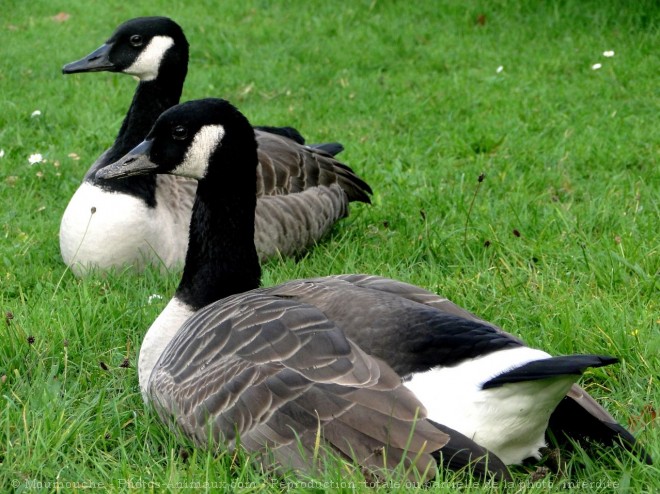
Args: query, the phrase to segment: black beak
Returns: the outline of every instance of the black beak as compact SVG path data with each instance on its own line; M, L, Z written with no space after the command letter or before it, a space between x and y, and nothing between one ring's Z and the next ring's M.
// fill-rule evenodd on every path
M159 167L150 160L149 156L153 141L149 140L145 140L128 153L122 158L115 162L101 169L96 172L96 178L105 179L110 179L127 177L148 174Z
M69 74L85 72L112 71L115 69L115 65L109 60L109 54L113 44L105 44L100 47L85 57L77 61L69 63L62 68L62 72L65 74Z

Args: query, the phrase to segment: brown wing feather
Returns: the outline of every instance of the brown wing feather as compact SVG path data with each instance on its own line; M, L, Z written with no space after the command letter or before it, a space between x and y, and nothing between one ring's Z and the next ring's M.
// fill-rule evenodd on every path
M366 465L383 464L372 457L375 451L389 452L389 458L407 458L409 463L417 462L422 471L433 462L430 453L441 448L450 438L426 420L423 407L385 363L365 353L344 336L343 332L313 306L254 291L235 296L202 309L182 327L155 367L149 386L151 397L161 417L201 444L206 444L210 432L215 441L233 447L238 439L249 451L271 450L276 459L286 466L309 465L310 459L304 457L313 452L319 423L325 442L334 449Z
M330 231L338 220L348 215L348 197L337 184L325 187L313 187L298 193L278 196L261 196L257 203L255 219L255 246L260 259L264 260L278 256L288 256L297 254L311 247Z
M504 331L497 326L487 321L482 319L470 312L455 304L446 298L435 293L414 285L396 280L372 275L356 274L349 275L339 275L334 278L345 281L357 286L396 295L403 298L439 309L447 313L490 326L510 336L516 340L522 342L519 338Z
M255 134L258 146L257 191L257 196L290 194L302 191L314 186L328 186L336 183L343 189L350 201L370 202L369 195L373 192L366 182L356 175L352 169L321 149L305 146L283 136L257 130Z

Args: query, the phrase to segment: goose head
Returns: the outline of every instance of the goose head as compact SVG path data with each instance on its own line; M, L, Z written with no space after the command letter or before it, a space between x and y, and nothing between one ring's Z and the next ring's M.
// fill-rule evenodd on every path
M96 50L79 60L65 65L62 70L64 74L105 71L120 72L135 76L144 82L155 80L166 71L186 73L187 69L189 47L188 43L180 26L167 17L140 17L128 21L120 25L106 42Z
M195 179L203 182L214 176L222 177L212 182L220 186L224 183L234 186L239 183L251 183L253 187L257 160L257 147L253 128L245 117L235 107L225 100L210 98L186 102L170 108L160 116L143 142L118 161L98 171L95 177L103 179L111 179L155 173L176 175ZM215 162L216 166L208 166Z

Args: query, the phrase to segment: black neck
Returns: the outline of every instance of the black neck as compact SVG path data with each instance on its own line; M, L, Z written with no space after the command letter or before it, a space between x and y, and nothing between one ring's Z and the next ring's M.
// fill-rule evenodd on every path
M199 181L195 203L193 207L188 248L184 271L175 296L196 310L215 301L237 293L241 293L259 287L261 271L254 243L254 215L256 200L255 181L246 180L253 187L248 190L241 190L230 182L225 188L207 179Z
M161 113L179 102L182 91L183 81L185 77L185 72L183 77L161 77L155 80L139 83L130 107L112 147L107 151L94 163L85 176L85 180L105 190L133 195L144 200L148 206L155 207L156 203L155 193L156 183L156 175L138 176L115 180L96 180L95 175L96 171L118 160L140 143L146 136Z

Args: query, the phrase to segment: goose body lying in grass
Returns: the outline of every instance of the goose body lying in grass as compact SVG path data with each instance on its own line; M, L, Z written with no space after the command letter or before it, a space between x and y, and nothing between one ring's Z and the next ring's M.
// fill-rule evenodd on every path
M121 157L143 140L161 112L178 103L187 71L188 43L181 28L170 19L162 17L136 18L120 25L108 41L88 56L62 68L65 74L101 71L120 72L136 76L140 81L129 109L114 143L91 167L64 212L60 228L60 245L63 260L77 274L84 274L91 266L102 270L131 264L138 268L153 262L169 267L184 263L190 214L197 183L190 178L166 175L131 177L110 182L96 180L96 172ZM260 259L296 254L313 245L341 218L347 215L350 201L369 202L370 187L348 167L335 159L334 155L344 148L335 143L307 146L299 133L293 128L257 127L255 131L258 147L257 188L259 199L257 206L255 240ZM265 196L281 196L272 199Z
M477 463L476 470L503 478L508 474L502 463L516 464L529 457L538 458L550 421L556 434L564 433L579 440L584 434L607 444L618 442L631 450L636 440L584 391L574 384L585 368L613 364L617 359L593 354L559 357L525 346L523 342L433 293L399 281L368 275L342 275L292 281L259 289L261 271L253 241L255 197L253 171L257 164L256 144L250 123L227 101L210 99L188 102L164 112L146 139L122 160L96 173L101 180L151 173L168 173L198 178L199 182L191 223L188 252L181 282L172 300L148 330L141 347L138 366L140 387L146 401L153 403L164 421L175 425L201 445L209 438L232 445L238 433L242 445L253 452L269 448L280 463L303 468L312 456L318 426L331 448L369 467L392 466L406 457L424 471L438 452L449 466L458 466L480 455L479 445L493 452L486 462ZM463 455L453 456L462 447Z

